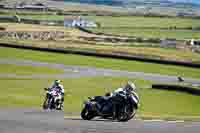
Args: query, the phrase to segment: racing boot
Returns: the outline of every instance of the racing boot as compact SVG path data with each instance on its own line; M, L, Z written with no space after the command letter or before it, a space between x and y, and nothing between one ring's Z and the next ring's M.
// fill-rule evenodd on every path
M62 96L61 103L60 111L61 110L65 109L64 108L64 96Z
M117 112L116 105L113 105L113 111L112 120L116 120L117 118Z

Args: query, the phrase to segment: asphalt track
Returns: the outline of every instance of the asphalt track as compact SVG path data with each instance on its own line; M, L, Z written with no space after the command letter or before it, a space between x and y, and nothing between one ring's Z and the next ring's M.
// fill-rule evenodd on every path
M156 121L131 120L128 122L115 122L108 120L98 120L98 119L90 121L84 121L79 118L75 118L69 117L64 118L64 113L60 112L48 112L42 111L35 109L0 109L0 133L199 133L200 127L200 122L178 122Z
M31 75L25 75L5 74L0 74L0 77L5 78L3 77L18 78L63 78L71 78L90 77L107 76L110 77L121 77L136 78L164 83L177 83L178 81L176 76L170 76L166 75L154 74L139 72L133 72L118 70L105 69L90 67L75 66L71 66L60 64L47 63L43 62L38 62L26 60L16 60L4 59L0 59L0 64L13 64L17 65L34 66L42 66L52 68L61 69L65 70L63 74L55 75L47 75L43 74ZM188 83L200 85L200 79L184 78L185 81L183 82Z
M5 109L0 109L0 133L200 133L200 122L180 122L154 121L132 120L128 122L117 122L109 120L101 120L97 119L90 121L84 121L77 117L63 117L67 115L62 112L53 112L43 111L39 109L24 109L9 108ZM12 74L0 74L0 77L32 78L48 78L52 77L63 78L74 78L85 77L102 76L123 77L138 78L160 82L178 82L177 77L173 76L162 75L154 74L148 74L140 72L132 72L115 70L94 68L90 67L68 66L61 64L56 64L40 62L36 62L24 60L14 60L0 59L0 64L10 64L32 66L43 66L51 68L63 69L65 74L55 75L32 75L24 76ZM189 83L200 84L200 82L198 79L194 79L186 78L186 82Z

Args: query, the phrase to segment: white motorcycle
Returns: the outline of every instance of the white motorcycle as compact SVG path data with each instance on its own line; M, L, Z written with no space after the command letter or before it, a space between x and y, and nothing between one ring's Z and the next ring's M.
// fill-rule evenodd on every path
M58 89L55 89L45 88L46 93L47 95L46 94L46 99L43 105L43 109L58 110L63 110L62 103L61 99L62 99L61 93L60 93Z

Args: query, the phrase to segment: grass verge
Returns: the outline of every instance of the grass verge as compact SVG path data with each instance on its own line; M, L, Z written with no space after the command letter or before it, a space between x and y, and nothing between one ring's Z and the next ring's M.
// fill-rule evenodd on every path
M147 29L143 28L139 29L132 27L119 28L115 27L116 28L91 28L89 29L97 33L103 33L115 35L128 36L136 37L149 38L158 38L162 39L171 38L181 40L185 40L183 39L190 40L188 39L194 38L199 39L200 31L198 30L169 30L153 29Z
M64 38L59 41L48 41L42 40L44 41L36 40L28 40L5 38L1 38L0 41L3 43L8 43L22 45L27 45L39 47L56 47L70 49L77 49L94 51L104 53L120 53L134 55L149 58L166 60L181 61L189 62L198 63L200 62L200 54L192 52L193 51L187 50L179 50L171 48L161 48L159 44L147 43L133 43L135 42L130 43L118 42L114 43L104 41L100 42L93 40L88 41L88 40L81 39L78 37L82 36L91 38L92 35L82 32L77 29L73 29L69 28L65 29L63 27L49 26L41 26L29 24L17 24L5 23L1 23L0 26L5 27L7 31L20 31L24 31L28 32L33 31L62 31L65 33ZM138 31L137 34L142 34L142 33ZM118 33L122 33L122 31L120 32L116 32ZM148 32L147 35L151 35ZM100 35L99 38L103 38ZM181 34L176 34L182 36ZM128 31L125 32L128 33ZM151 33L154 34L154 32ZM160 32L159 35L161 35Z
M60 69L55 69L46 67L26 66L20 66L20 63L19 65L7 64L0 64L0 73L3 74L8 74L6 73L10 74L23 75L27 75L42 74L63 74L64 72L64 70Z
M8 48L0 47L0 58L19 59L47 62L54 63L58 63L67 65L71 65L88 66L100 68L105 68L117 70L135 71L149 73L155 73L159 74L172 75L185 77L200 78L200 69L196 68L183 67L179 66L169 65L163 65L159 64L147 63L136 61L131 61L116 59L109 59L84 56L68 54L62 54L46 52L42 52L29 50L25 50L12 48Z
M63 83L65 87L66 92L65 101L65 112L80 112L83 106L83 101L87 99L88 96L103 95L107 92L122 86L129 80L134 81L138 88L138 92L141 99L141 107L138 112L138 116L148 118L178 118L182 118L182 116L192 116L189 118L198 118L200 115L200 110L199 103L200 97L184 93L168 91L151 89L151 82L137 79L118 78L102 77L91 78L69 79L63 79ZM0 96L0 107L21 107L25 108L32 107L40 108L43 101L44 96L45 92L41 89L50 85L51 85L52 79L44 79L40 80L34 79L4 79L0 78L0 83L4 86L0 89L3 95Z
M111 27L115 28L120 27L152 27L163 28L174 27L178 28L193 27L198 27L200 26L199 21L198 19L182 18L167 18L151 17L135 16L129 17L131 16L122 16L118 17L106 16L88 16L86 17L92 20L94 20L99 23L100 23L102 27Z
M1 43L15 44L19 45L30 46L46 48L56 48L78 50L82 50L91 51L99 53L104 53L111 54L113 53L120 54L118 53L132 55L148 58L156 59L165 60L180 61L196 63L200 63L200 54L189 51L177 50L178 49L168 48L164 48L153 46L146 46L149 44L144 44L144 45L136 43L132 43L128 46L122 45L124 44L117 46L112 46L112 44L102 44L104 43L99 44L95 44L95 42L88 43L83 41L38 41L26 40L0 39Z

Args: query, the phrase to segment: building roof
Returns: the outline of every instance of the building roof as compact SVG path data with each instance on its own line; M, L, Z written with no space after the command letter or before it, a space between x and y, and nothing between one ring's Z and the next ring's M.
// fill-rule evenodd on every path
M25 5L21 7L18 7L16 8L25 9L29 8L34 9L43 9L48 8L44 6L40 6L30 5Z

